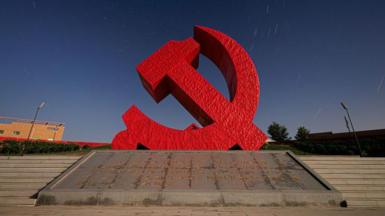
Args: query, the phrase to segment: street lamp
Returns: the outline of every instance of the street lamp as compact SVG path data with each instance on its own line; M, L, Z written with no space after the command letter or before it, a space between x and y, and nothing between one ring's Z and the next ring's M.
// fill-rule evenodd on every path
M32 122L32 123L28 136L27 140L29 140L31 136L33 128L37 118L39 111L44 107L46 103L45 102L41 102L41 104L37 107L34 118Z
M344 117L345 123L349 133L351 133L351 132L348 120L347 119L345 115Z
M56 133L57 133L59 127L63 126L63 124L56 124L53 137L53 141L55 141L56 137Z
M32 124L28 135L27 140L30 140L32 133L36 120L38 116L39 111L45 106L46 102L42 101L44 102L41 102L39 106L37 108L35 113L34 118L32 122ZM22 146L21 155L23 155L25 148L25 142Z
M341 103L342 108L346 111L350 124L352 130L355 138L356 143L358 147L360 156L362 156L362 154L361 147L359 142L358 137L355 130L350 116L349 111L346 105L342 102ZM346 118L345 116L345 121L347 122ZM348 124L347 125L348 127Z

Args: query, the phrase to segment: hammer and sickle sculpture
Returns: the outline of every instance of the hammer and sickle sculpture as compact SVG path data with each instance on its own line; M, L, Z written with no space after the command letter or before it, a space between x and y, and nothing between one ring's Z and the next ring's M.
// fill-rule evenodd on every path
M196 26L194 30L194 37L179 41L170 41L136 67L143 85L157 103L171 93L196 120L201 124L203 128L197 128L193 125L182 131L164 126L150 119L135 106L131 107L123 116L127 129L118 133L113 140L112 149L137 149L139 145L152 150L228 150L237 147L244 150L258 150L265 142L267 138L265 134L252 123L258 105L259 95L259 80L255 66L247 53L235 40L220 32L206 27ZM225 78L230 94L230 101L226 98L196 71L200 52L206 56L217 65Z

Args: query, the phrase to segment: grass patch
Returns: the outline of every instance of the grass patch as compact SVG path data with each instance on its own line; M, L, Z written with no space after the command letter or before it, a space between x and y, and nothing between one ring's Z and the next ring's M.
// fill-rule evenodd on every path
M303 151L299 149L292 145L282 144L270 144L268 143L264 145L263 146L261 150L289 150L293 152L294 154L301 155L306 155L311 154L311 153Z

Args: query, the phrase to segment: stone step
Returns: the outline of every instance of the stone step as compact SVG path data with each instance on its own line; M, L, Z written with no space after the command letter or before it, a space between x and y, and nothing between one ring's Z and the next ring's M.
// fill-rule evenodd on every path
M69 156L51 155L27 155L23 156L0 156L0 160L76 160L80 158L82 156Z
M369 191L371 192L364 191L366 192L343 192L343 197L349 200L354 200L354 198L363 199L375 199L384 200L385 202L385 192L377 192Z
M8 157L4 156L0 156L0 205L28 205L33 206L35 203L35 199L30 198L37 194L40 189L41 189L64 171L79 159L79 156L33 156L14 156Z
M42 160L38 159L40 160L0 160L0 164L72 164L78 160Z
M61 163L41 163L37 164L31 163L10 163L1 163L0 161L0 168L62 168L60 169L66 168L72 165L72 163L65 163L67 164Z
M362 161L356 160L358 161L304 161L307 165L311 166L312 165L385 165L385 161Z
M337 179L327 178L326 180L333 185L368 185L379 186L377 185L385 186L385 179L340 179L342 178Z
M61 172L46 172L42 173L34 172L20 172L8 173L4 173L0 172L0 178L4 178L2 177L9 178L41 178L50 177L54 177L58 176Z
M385 158L383 157L368 157L350 156L300 156L300 159L304 161L385 161Z
M384 202L385 200L385 198L368 197L350 197L349 199L352 201L365 201L363 200L371 201Z
M29 190L33 189L38 190L44 187L47 183L3 183L1 184L0 185L0 191L5 190L22 190L29 189Z
M385 199L383 198L376 198L358 197L350 197L352 198L347 198L349 199L348 204L348 206L353 207L385 207Z
M327 168L329 169L321 168L313 168L317 173L322 174L360 174L385 174L385 169L347 169L339 169Z
M317 173L331 184L338 190L340 191L348 203L348 207L385 207L385 158L363 158L355 156L302 156L301 159Z
M5 183L44 183L52 181L54 178L22 178L4 177L0 177L0 184Z
M21 173L26 172L35 173L33 172L40 173L49 173L53 172L55 173L59 173L63 171L63 168L0 168L0 173Z
M348 201L348 207L385 207L385 201L369 200L352 200Z
M342 192L347 192L372 191L377 192L382 191L380 192L385 192L385 185L381 186L365 185L334 185L334 187L338 190Z
M322 177L328 180L329 179L385 179L385 174L347 174L331 173L333 174L327 173L329 174L321 174Z
M1 190L0 193L0 197L30 197L36 194L37 192L37 190L17 190L19 191L11 190Z
M31 205L31 206L35 205L36 199L32 199L27 197L0 197L0 205L6 206L11 205Z
M367 164L357 164L353 165L345 164L324 164L313 164L312 163L311 168L316 169L324 169L322 168L329 169L367 169L378 169L385 170L385 165L379 164L371 164L373 165Z

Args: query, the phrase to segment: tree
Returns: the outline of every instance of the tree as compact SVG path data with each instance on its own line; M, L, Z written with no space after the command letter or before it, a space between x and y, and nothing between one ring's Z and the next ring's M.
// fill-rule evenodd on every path
M288 140L288 135L287 129L286 127L275 122L273 122L268 128L268 132L271 138L272 139L278 142L282 142Z
M297 133L295 137L296 140L299 141L304 141L308 139L309 137L310 131L303 126L302 126L297 129Z

